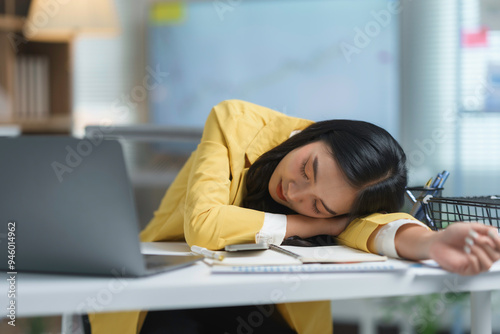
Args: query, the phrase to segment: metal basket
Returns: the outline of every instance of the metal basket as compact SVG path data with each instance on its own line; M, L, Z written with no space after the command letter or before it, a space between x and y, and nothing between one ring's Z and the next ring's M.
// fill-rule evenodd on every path
M472 222L477 222L496 227L500 232L500 196L482 196L478 197L429 197L423 200L422 205L425 212L429 227L435 230L441 229L446 227L450 224L459 221Z

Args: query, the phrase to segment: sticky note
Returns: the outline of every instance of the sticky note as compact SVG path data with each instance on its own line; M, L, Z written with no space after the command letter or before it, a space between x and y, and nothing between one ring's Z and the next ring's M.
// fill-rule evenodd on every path
M185 14L185 5L181 2L162 2L153 4L150 11L150 23L156 25L165 25L176 24L180 23L184 20Z
M462 33L462 46L471 48L472 47L488 47L488 29L485 27L481 27L480 29L474 30L463 30Z

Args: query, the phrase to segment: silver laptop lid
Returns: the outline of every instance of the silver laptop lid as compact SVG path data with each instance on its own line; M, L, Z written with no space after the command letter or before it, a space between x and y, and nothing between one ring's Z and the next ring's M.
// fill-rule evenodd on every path
M0 138L0 259L0 268L8 271L8 230L15 230L15 270L106 275L137 276L145 274L145 265L141 254L138 236L139 230L132 190L125 166L121 145L115 140L91 141L87 139L81 140L69 137L22 136L15 138Z

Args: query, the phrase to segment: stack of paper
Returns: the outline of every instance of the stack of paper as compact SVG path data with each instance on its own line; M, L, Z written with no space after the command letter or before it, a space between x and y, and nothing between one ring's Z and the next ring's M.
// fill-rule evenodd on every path
M409 268L409 264L382 256L365 252L345 246L323 246L311 247L279 246L271 245L270 249L257 251L243 251L233 252L219 251L214 253L225 256L221 261L210 258L205 258L204 262L210 265L212 273L256 273L317 272L335 272L386 271L403 270ZM191 255L189 246L182 242L154 242L141 244L142 254Z

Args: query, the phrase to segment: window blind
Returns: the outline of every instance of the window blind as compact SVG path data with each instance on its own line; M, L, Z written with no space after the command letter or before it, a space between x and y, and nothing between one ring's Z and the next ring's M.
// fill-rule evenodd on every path
M458 0L445 0L437 1L427 0L411 1L402 0L401 23L401 84L402 138L401 143L407 154L410 177L410 185L422 185L444 169L453 171L456 157L455 149L457 118L457 75L459 38L457 33L459 25L458 8ZM447 190L452 191L454 178L456 174L452 172L447 184Z
M462 195L487 195L500 193L500 107L497 102L500 91L498 81L500 74L500 31L490 31L483 23L480 13L481 0L461 0L461 19L462 41L459 53L460 57L460 112L458 132L458 153L457 166L460 170L462 177L459 189Z
M500 59L500 31L490 31L481 25L480 0L451 0L435 2L425 1L403 1L404 7L401 18L402 58L401 78L402 86L402 143L409 158L410 184L424 184L428 178L445 169L452 173L445 187L444 196L466 196L496 194L500 192L500 113L495 99L499 93L497 65Z

